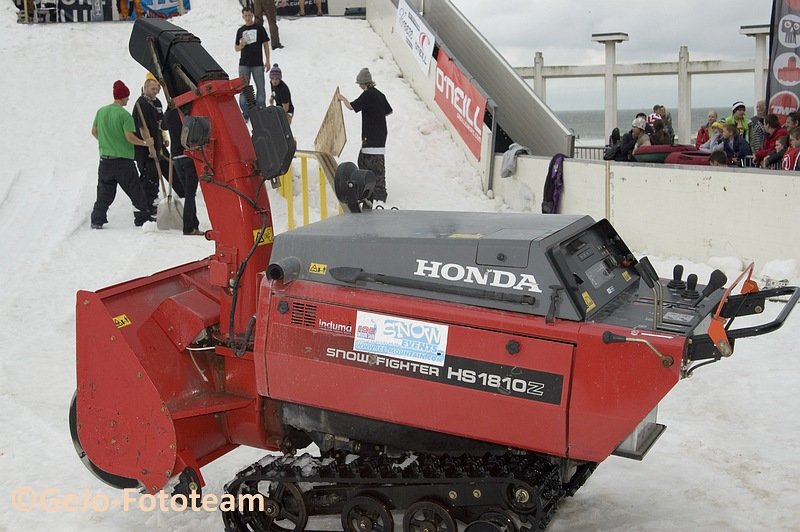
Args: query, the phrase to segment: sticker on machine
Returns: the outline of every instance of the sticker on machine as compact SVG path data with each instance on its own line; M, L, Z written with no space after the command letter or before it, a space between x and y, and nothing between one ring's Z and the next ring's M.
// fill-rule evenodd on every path
M355 338L353 348L360 351L406 360L421 362L438 366L444 366L448 332L448 326L421 321L359 311L357 313Z

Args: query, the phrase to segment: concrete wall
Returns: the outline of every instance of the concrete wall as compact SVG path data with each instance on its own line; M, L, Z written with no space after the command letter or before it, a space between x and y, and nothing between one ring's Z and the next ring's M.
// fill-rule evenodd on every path
M712 257L733 256L762 266L769 261L783 259L800 259L800 242L796 233L800 226L800 173L732 168L700 167L573 160L569 158L564 165L564 188L560 212L567 214L590 214L594 219L608 218L633 250L666 256L677 256L700 262ZM540 212L544 183L549 164L549 158L524 156L518 158L516 175L506 178L500 178L500 157L495 164L494 190L513 210Z

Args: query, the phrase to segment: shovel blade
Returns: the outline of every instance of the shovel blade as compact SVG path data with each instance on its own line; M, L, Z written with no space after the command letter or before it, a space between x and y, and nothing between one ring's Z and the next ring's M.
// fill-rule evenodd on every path
M174 198L164 198L158 203L156 217L158 230L174 230L172 229L182 230L183 226L183 206L181 202Z

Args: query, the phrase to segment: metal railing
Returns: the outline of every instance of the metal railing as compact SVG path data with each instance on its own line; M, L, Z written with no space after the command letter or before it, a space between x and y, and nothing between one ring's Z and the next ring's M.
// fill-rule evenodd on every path
M606 147L600 147L594 146L590 147L586 146L582 147L577 145L574 149L574 159L593 160L602 160L605 148Z
M295 161L299 161L300 171L300 194L302 205L302 226L308 225L310 221L311 211L314 200L319 211L320 220L326 219L329 215L328 197L330 193L333 197L333 176L335 172L335 161L329 156L313 151L296 150ZM288 171L280 179L281 183L277 190L287 203L287 225L290 230L297 227L295 212L294 177L295 167L294 160ZM313 160L317 167L317 175L316 179L311 176L309 170L309 160ZM337 214L342 212L342 206L339 204Z

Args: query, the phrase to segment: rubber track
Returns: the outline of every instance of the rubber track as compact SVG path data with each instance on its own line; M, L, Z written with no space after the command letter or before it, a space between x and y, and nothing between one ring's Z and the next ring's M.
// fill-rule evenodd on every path
M510 452L502 455L468 456L451 457L426 454L411 454L393 458L385 455L370 457L341 453L319 458L306 454L298 456L268 456L241 471L225 488L225 492L237 495L243 490L251 492L258 488L258 483L267 481L298 484L303 486L308 516L336 514L319 512L309 503L318 489L342 488L353 494L368 488L372 493L380 493L382 489L399 487L424 491L426 485L439 494L443 488L468 484L476 488L507 490L511 485L524 487L539 495L540 504L535 511L515 511L513 502L494 507L490 511L503 511L516 517L522 524L520 531L540 531L546 528L557 508L559 500L565 495L557 466L541 456L532 454L518 454ZM449 500L447 505L451 510L463 507ZM228 527L228 531L250 531L250 528Z

